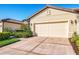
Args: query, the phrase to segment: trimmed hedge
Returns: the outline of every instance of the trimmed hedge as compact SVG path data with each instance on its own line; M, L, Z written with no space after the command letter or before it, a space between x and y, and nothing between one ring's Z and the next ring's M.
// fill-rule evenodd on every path
M25 37L26 35L26 33L19 32L15 32L14 36L18 38Z
M30 31L26 31L28 32L15 32L14 35L15 37L20 38L24 38L31 37L32 36L32 32Z
M11 34L10 32L0 32L0 40L5 40L9 38Z

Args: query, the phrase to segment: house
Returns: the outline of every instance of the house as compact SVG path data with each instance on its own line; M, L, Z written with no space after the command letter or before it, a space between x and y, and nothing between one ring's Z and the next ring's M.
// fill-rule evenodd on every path
M47 37L62 38L71 38L73 33L76 32L79 34L79 26L78 28L79 24L79 17L78 12L79 14L79 9L69 9L63 8L52 6L45 6L44 8L34 14L30 17L28 18L31 29L34 35L40 36L43 37Z
M14 30L12 31L19 30L21 29L22 22L17 20L6 18L8 19L2 19L0 22L0 32L3 32L5 29Z

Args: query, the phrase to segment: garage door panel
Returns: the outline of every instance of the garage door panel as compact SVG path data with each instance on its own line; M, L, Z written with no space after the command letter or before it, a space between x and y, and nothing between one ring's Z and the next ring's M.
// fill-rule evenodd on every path
M61 37L63 36L61 35L66 36L67 32L67 24L65 23L58 23L54 24L47 24L49 25L48 30L49 28L49 36L52 37Z
M49 24L37 24L35 27L35 31L38 36L42 36L47 37L48 35L48 27L47 29L48 25Z
M43 24L36 24L35 27L35 31L38 36L51 37L66 37L67 35L67 22L65 23L55 23Z

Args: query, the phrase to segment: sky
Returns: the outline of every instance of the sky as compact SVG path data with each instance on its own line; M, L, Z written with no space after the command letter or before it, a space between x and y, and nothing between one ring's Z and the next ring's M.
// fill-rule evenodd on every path
M46 4L0 4L0 20L5 18L9 18L19 20L27 19L29 17L33 14L35 13L44 7L45 7ZM79 4L50 4L53 6L61 7L66 8L79 8Z

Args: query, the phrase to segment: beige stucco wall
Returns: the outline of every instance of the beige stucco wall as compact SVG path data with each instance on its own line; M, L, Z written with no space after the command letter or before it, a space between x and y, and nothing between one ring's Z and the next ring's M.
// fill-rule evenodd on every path
M26 21L22 22L27 25L28 25L28 22Z
M0 32L2 32L2 22L0 22Z
M79 14L77 14L77 33L79 36Z
M14 30L19 30L21 28L21 24L10 23L8 22L4 22L4 29L7 28Z
M76 17L77 15L76 14L64 11L54 9L50 8L49 8L45 10L35 16L31 18L30 22L30 26L33 32L34 32L34 24L37 23L51 22L65 21L68 21L68 26L67 24L68 27L68 31L67 29L68 35L69 36L71 36L74 31L75 33L76 29L76 23L75 25L74 20L78 19ZM73 22L73 24L71 24L71 19ZM50 10L51 14L48 13Z
M71 19L69 20L75 19L76 14L72 13L59 10L48 8L50 9L47 9L43 11L31 19L33 20L29 21L32 23L34 22L34 23L46 22L50 22L53 21L51 22L55 21L59 21L66 20ZM51 11L51 15L48 14L48 11ZM40 22L38 22L38 21L39 21Z

